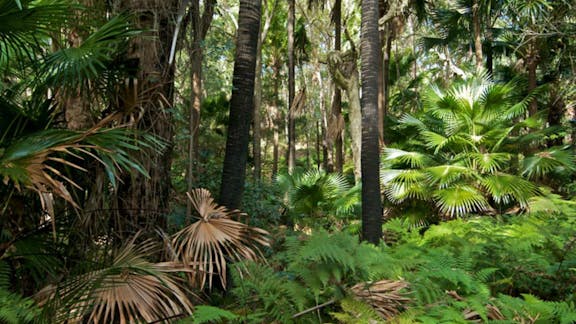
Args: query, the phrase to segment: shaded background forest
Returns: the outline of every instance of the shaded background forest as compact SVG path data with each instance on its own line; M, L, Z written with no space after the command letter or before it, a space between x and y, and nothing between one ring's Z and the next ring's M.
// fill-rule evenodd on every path
M410 1L287 0L204 0L56 1L0 0L0 176L0 321L11 323L34 322L126 322L373 323L505 322L516 323L571 323L576 321L575 294L574 129L576 94L576 8L572 1L516 0Z

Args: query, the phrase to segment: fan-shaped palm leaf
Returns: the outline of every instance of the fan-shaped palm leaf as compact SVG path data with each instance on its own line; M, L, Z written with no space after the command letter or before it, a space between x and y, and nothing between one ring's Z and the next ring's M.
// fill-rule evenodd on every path
M190 294L183 289L177 278L169 273L188 270L179 263L152 263L145 259L157 251L155 242L147 241L137 245L134 238L125 245L118 253L110 266L68 279L56 287L50 286L46 288L37 296L41 303L48 312L53 311L55 322L82 323L88 322L95 323L134 323L167 322L175 317L188 315L192 313L193 306L190 300Z
M45 76L47 85L55 87L65 87L76 91L78 87L83 85L88 81L96 81L105 74L109 74L110 70L120 68L117 66L110 66L114 59L123 49L126 46L128 38L139 32L130 27L127 16L121 15L113 18L102 26L88 37L77 47L64 48L48 55L45 60L42 74ZM98 87L98 84L92 84L93 87Z
M481 180L482 185L487 191L495 202L499 204L508 204L514 201L519 203L521 207L526 207L529 198L530 198L537 194L537 188L533 183L518 176L502 173L498 173L487 176Z
M86 171L78 162L86 157L94 158L105 166L113 185L120 170L137 170L142 173L146 174L143 168L131 157L131 153L138 150L142 147L149 147L159 150L163 144L152 136L144 135L139 139L135 139L135 133L129 129L121 128L106 129L94 128L86 132L79 132L64 130L47 130L16 140L4 148L0 147L0 175L5 183L11 182L18 188L24 186L40 193L51 192L71 203L72 205L76 205L66 185L71 185L76 188L80 188L73 180L67 177L63 169L69 167L79 170Z
M354 297L367 303L384 319L390 319L399 314L402 309L411 301L404 290L409 286L407 282L401 281L381 280L373 283L360 283L350 288L351 291Z
M213 275L217 275L225 288L227 272L227 261L256 260L261 257L259 246L269 246L268 232L256 227L251 227L230 218L244 214L236 210L230 211L225 207L216 205L209 191L205 189L197 189L187 194L198 215L199 220L183 229L174 235L172 241L175 259L189 266L192 271L191 279L193 284L203 289L207 282L210 289L213 283Z
M494 173L503 169L509 163L511 158L511 154L507 153L478 153L474 152L472 153L468 153L466 156L468 160L468 167L475 169L485 174L488 173Z
M480 212L488 209L489 205L483 194L475 188L467 185L458 185L438 190L434 192L434 198L441 213L447 214L451 217L464 215L468 213L476 212Z
M48 37L51 32L57 32L67 19L72 13L70 5L55 2L41 1L34 2L27 0L16 1L14 0L0 0L0 31L0 73L11 59L17 62L21 60L31 59L35 57L35 53L39 50L40 39Z
M383 151L383 162L399 162L412 168L420 168L426 166L430 161L430 157L424 154L417 152L411 152L393 148L385 148Z
M381 170L381 177L384 188L384 192L389 201L395 203L399 203L407 199L418 199L425 200L430 194L430 188L426 180L427 180L426 174L419 170L389 170Z
M474 175L474 170L464 166L454 165L441 165L439 166L429 167L422 170L422 172L426 174L428 182L432 185L437 186L440 188L444 188L449 185L454 184L458 182L463 178L469 177Z
M529 178L540 177L562 168L573 172L576 168L575 158L572 152L570 152L567 148L559 147L555 147L535 154L522 160L522 175L526 176Z

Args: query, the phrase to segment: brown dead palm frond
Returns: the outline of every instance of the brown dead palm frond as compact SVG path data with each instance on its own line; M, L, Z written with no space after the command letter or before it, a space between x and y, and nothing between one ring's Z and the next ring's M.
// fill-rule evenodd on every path
M198 220L175 234L172 240L174 258L190 267L192 271L191 280L193 285L202 288L208 283L208 287L212 288L213 276L217 274L224 287L226 287L227 259L233 262L244 260L256 260L262 257L259 246L270 246L268 232L259 228L249 226L231 218L245 215L237 210L229 210L225 207L217 205L207 189L197 189L187 194L198 215Z
M65 281L59 285L49 287L37 295L40 304L52 311L54 322L83 323L135 323L168 322L172 319L192 314L193 306L189 298L189 294L181 285L177 277L169 273L177 271L188 271L180 264L175 262L153 263L146 260L155 250L156 244L149 241L136 245L134 238L118 252L111 266L79 275Z
M385 319L389 319L397 315L405 306L411 300L401 291L408 287L408 283L404 281L382 280L372 283L359 283L352 287L351 290L355 298L363 301L368 304Z

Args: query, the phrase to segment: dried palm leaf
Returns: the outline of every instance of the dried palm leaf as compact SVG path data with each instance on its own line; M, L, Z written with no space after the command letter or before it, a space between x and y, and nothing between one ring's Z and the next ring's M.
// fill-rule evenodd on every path
M410 300L400 291L408 287L408 283L404 281L381 280L373 283L360 283L352 287L351 290L355 298L363 301L370 305L377 313L385 319L389 319L397 315L405 306Z
M173 236L172 242L175 259L189 266L192 270L191 283L202 289L208 282L208 287L212 288L213 276L217 274L224 287L226 287L227 259L233 262L244 260L256 260L262 257L259 246L270 246L268 232L259 228L249 226L233 219L245 215L237 210L230 211L225 207L217 205L207 189L196 189L187 195L196 211L198 220L180 231Z
M134 323L167 322L171 319L188 315L192 313L193 307L188 294L182 287L177 277L171 275L170 272L181 271L188 271L181 264L173 262L155 263L148 262L145 258L154 252L155 243L148 241L136 246L134 238L118 253L111 266L74 277L56 286L47 287L36 296L40 304L52 308L55 322L82 323L86 322L95 323Z

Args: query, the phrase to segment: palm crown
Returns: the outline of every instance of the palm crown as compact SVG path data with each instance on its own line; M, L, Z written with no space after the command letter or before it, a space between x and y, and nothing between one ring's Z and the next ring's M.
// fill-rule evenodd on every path
M384 193L389 202L402 208L405 215L420 221L425 219L423 205L433 209L433 215L427 216L455 217L470 213L491 213L514 206L525 208L529 198L538 194L537 179L552 172L569 171L574 170L574 157L563 147L554 147L538 152L536 140L557 130L542 127L542 122L536 117L520 120L534 94L521 98L519 82L495 83L482 75L468 78L445 91L433 86L424 98L424 112L419 116L405 115L400 118L398 127L413 134L408 142L409 150L390 148L384 150L381 176L384 186Z

